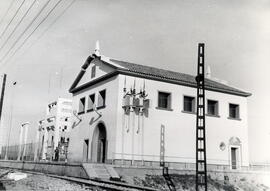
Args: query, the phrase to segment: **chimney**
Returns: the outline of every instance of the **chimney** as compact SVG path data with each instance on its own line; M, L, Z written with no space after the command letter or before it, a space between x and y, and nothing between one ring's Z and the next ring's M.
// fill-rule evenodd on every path
M96 41L95 50L94 54L98 57L100 57L100 48L99 41Z
M208 64L206 74L206 78L211 78L211 69L209 65Z

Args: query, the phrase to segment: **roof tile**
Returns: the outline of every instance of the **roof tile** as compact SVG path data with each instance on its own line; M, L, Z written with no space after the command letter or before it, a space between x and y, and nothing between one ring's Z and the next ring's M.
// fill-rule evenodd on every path
M196 87L196 85L195 76L194 76L187 74L171 71L157 68L153 67L136 64L112 59L109 60L121 66L122 67L118 69L124 70L123 69L127 71L150 76L156 77L161 79L165 79L174 80L187 85ZM218 91L231 94L243 96L250 96L251 94L238 89L219 82L206 78L205 81L205 88L208 90Z

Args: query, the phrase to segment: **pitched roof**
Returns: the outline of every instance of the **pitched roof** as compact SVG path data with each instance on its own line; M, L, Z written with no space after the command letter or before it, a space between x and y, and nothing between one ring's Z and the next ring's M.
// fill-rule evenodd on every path
M94 58L90 59L87 64L83 65L87 67L82 67L82 71L81 71L72 85L69 92L73 93L86 87L91 84L96 83L106 78L119 74L123 74L136 76L171 83L178 84L191 87L197 87L197 84L195 80L195 76L187 74L166 70L148 66L136 64L132 63L109 58L102 56L98 58L104 63L114 68L115 72L112 73L88 83L85 84L80 87L76 87L90 63ZM207 78L205 80L205 89L208 90L237 95L246 97L252 95L249 93L241 90L227 85Z
M134 73L143 74L141 75L149 76L166 80L165 79L178 81L181 84L186 85L194 87L197 87L197 83L195 80L195 76L194 76L187 74L171 71L157 68L153 67L136 64L122 61L113 59L110 59L111 62L118 64L114 66L120 65L122 70L125 68L124 70ZM243 96L250 96L251 94L247 92L241 90L222 83L206 78L205 81L205 88L208 90L218 91L221 92L226 93Z

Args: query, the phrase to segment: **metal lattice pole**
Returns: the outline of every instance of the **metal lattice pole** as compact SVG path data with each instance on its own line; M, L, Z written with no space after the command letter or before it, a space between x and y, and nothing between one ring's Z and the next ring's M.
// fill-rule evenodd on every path
M206 148L205 127L205 95L204 74L204 45L203 43L199 43L198 48L198 64L196 82L197 80L197 108L196 129L196 191L203 190L207 190L207 173L206 152Z

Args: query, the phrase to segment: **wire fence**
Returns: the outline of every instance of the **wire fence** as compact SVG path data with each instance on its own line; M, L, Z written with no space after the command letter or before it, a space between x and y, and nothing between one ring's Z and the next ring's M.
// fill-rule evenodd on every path
M254 171L261 171L270 172L270 163L247 163L243 165L239 161L235 161L225 160L219 159L207 158L207 169L215 171L218 170L224 171L225 170L231 170ZM115 159L111 160L111 164L123 166L127 166L148 167L160 167L160 155L144 155L136 154L118 153L114 153ZM165 160L166 166L173 169L192 170L196 170L196 165L195 161L196 161L194 157L174 156L164 156Z
M26 143L28 144L16 145L6 146L2 146L1 151L0 159L15 160L17 160L34 161L36 155L37 159L41 159L42 148L41 147L41 143Z
M34 160L38 161L42 160L42 145L40 141L36 143L29 143L21 145L2 146L0 158L2 160L13 160L34 161ZM160 167L160 155L134 155L123 153L125 154L119 153L114 153L114 159L107 161L110 163L116 165L132 166L143 167ZM165 156L165 161L171 161L166 163L166 165L171 168L176 169L194 170L196 167L195 162L195 158L175 156ZM231 170L232 166L230 165L230 161L226 160L211 159L207 159L208 163L207 167L209 171L210 170ZM236 169L240 170L255 171L263 171L270 172L270 163L254 163L243 166L238 165ZM47 154L46 158L50 159L50 155ZM64 160L58 160L63 162ZM120 158L123 157L123 159Z

